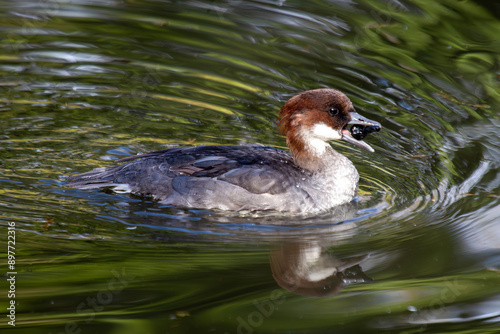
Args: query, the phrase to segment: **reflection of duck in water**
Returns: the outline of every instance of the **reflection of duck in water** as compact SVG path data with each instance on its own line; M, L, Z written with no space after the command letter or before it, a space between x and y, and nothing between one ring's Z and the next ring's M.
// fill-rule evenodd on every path
M380 130L380 124L365 118L356 113L350 100L341 92L333 89L317 89L298 94L285 103L280 112L278 128L286 137L290 153L274 148L257 145L181 147L143 154L118 160L125 163L121 165L97 169L83 174L71 176L66 186L83 189L114 187L140 194L150 195L164 203L178 206L228 210L247 210L252 211L269 210L285 212L306 213L322 211L351 201L356 193L359 176L355 167L347 158L333 149L327 142L333 140L343 140L372 152L372 147L360 140L367 133ZM355 139L347 127L352 124L357 125Z
M278 250L271 253L271 268L273 273L273 277L280 286L287 290L300 295L315 297L322 297L334 295L347 285L351 284L372 282L372 279L364 274L359 264L369 256L367 255L359 256L342 259L342 260L327 252L316 242L293 242L284 244Z

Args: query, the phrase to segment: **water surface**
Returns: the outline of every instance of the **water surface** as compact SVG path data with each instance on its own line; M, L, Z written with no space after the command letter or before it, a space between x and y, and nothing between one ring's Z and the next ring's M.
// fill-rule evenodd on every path
M16 223L16 331L30 333L360 333L364 332L403 333L492 333L500 330L500 177L499 10L487 1L419 1L80 1L0 1L0 215L3 249L7 249L7 223ZM366 138L376 151L374 155L341 143L331 144L353 161L361 175L359 196L354 203L325 213L308 217L258 216L169 207L139 196L64 188L64 180L71 174L113 164L113 159L180 145L260 143L285 149L284 139L274 131L276 115L283 102L300 91L321 87L344 90L360 113L383 124L383 131ZM314 269L330 273L331 279L320 287L296 282ZM8 306L6 283L1 303ZM11 327L4 318L2 328Z

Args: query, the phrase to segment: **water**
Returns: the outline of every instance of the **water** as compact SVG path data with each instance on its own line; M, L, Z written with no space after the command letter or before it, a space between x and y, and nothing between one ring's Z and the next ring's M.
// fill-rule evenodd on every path
M16 331L30 333L331 333L393 332L398 333L491 333L500 331L500 179L499 8L490 2L416 1L90 1L0 1L0 195L1 247L7 251L8 224L15 225L16 249L16 297L7 299L9 285L2 283L2 308L15 299ZM312 217L253 216L170 207L130 195L67 189L62 184L67 175L113 164L112 160L129 155L181 145L261 143L284 148L284 139L273 130L280 105L297 92L320 87L338 88L347 93L360 113L382 124L383 130L366 138L376 151L373 155L340 143L331 144L354 162L361 176L359 197L355 203ZM326 284L311 285L306 276L314 272L331 276ZM12 327L4 315L0 327ZM353 284L343 287L342 280Z

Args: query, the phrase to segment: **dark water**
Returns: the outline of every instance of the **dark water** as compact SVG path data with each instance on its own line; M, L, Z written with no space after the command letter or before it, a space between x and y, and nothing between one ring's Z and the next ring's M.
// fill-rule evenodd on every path
M3 311L15 300L15 329L4 315L0 327L29 333L500 333L500 67L500 9L493 2L455 1L97 1L0 1L0 194L1 248L7 254L9 222L15 229L15 267L9 269L7 255L2 261L2 274L15 270L15 298L8 297L9 285L4 277L0 298ZM331 144L354 162L361 174L360 195L355 204L312 217L258 217L164 206L142 197L63 188L66 176L111 164L123 156L180 145L261 143L284 148L284 139L274 131L276 114L286 99L301 91L321 87L331 87L343 90L362 114L383 124L383 131L366 139L377 150L373 155L339 143ZM327 273L331 279L319 286L310 285L305 276L314 272Z

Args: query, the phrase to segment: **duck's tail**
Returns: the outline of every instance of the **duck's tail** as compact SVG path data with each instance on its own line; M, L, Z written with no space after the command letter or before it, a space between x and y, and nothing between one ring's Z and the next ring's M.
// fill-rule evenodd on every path
M116 183L114 182L115 176L115 167L101 167L85 173L73 175L68 178L65 186L67 187L79 189L93 189L107 187L112 186L116 186Z

